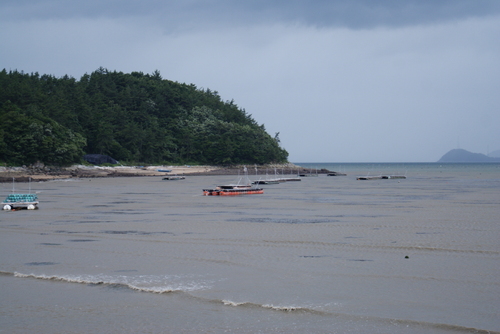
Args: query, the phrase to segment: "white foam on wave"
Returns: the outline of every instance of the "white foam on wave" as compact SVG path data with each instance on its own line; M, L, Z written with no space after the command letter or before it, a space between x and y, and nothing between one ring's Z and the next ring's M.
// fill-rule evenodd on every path
M260 307L273 310L290 312L294 311L303 310L307 310L302 307L292 306L275 306L271 304L257 304L249 302L236 302L228 300L222 300L222 303L227 306L231 306L235 307L240 306L249 306Z
M162 276L150 275L128 276L91 275L79 275L73 276L59 275L46 275L24 274L15 272L13 276L23 278L31 278L45 280L60 281L72 283L103 285L114 285L123 286L133 290L144 292L155 293L183 292L187 292L207 289L211 287L211 282L191 280L186 281L180 276Z
M229 306L240 306L248 303L244 302L235 302L227 300L222 300L223 304Z
M320 314L324 314L326 312L323 310L324 306L303 305L301 306L292 305L284 306L277 306L273 304L268 303L264 304L248 301L242 302L237 302L225 299L220 301L226 306L237 307L245 307L262 308L275 311L290 312L294 312L298 311L305 312Z
M64 281L72 283L94 284L100 284L104 283L102 281L94 280L90 280L79 277L57 276L40 275L30 274L24 274L16 272L14 274L15 277L26 278L31 278L47 280Z
M289 312L301 310L303 309L302 307L292 306L275 306L271 304L264 304L266 305L262 305L262 307L272 309L274 310L285 311Z

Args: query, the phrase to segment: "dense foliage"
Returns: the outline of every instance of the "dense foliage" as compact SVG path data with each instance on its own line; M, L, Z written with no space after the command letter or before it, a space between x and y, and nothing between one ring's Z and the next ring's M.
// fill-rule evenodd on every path
M163 79L157 70L152 75L135 72L127 74L101 68L89 75L85 73L79 81L69 76L58 78L50 75L28 74L21 72L4 70L0 72L0 161L11 164L29 164L39 161L49 164L68 164L80 162L84 154L106 154L122 162L135 163L160 163L225 164L286 162L288 154L279 144L278 134L273 138L266 131L263 125L259 125L232 101L222 101L216 91L199 89L194 85L183 84Z

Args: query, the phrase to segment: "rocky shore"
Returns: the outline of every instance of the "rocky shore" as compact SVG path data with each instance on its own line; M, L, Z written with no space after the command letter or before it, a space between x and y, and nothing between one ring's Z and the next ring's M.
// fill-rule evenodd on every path
M55 179L78 178L124 177L164 176L169 175L237 175L242 173L245 166L141 166L121 166L109 167L78 165L67 167L44 166L43 163L31 166L15 167L0 167L0 182L12 182L13 177L16 182L27 182L31 179L32 182L46 181ZM259 175L274 174L275 168L278 173L290 175L290 174L307 173L312 172L288 162L288 164L257 166L247 166L249 176L258 173ZM331 172L323 169L316 172L324 174ZM171 172L165 172L160 170L171 170Z

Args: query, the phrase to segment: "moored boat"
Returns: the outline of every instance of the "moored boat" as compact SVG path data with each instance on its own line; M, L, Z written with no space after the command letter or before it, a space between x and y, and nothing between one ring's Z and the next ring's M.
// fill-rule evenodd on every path
M263 188L236 188L232 189L203 189L203 194L206 196L233 196L237 195L258 194L263 194L264 192Z
M371 180L382 179L382 176L360 176L362 177L357 177L357 180Z
M19 208L26 208L30 210L36 209L39 203L38 198L36 194L10 194L2 203L2 209L7 211L12 210Z
M217 193L221 190L217 189L203 189L203 195L206 196L211 196L220 195Z
M223 196L237 195L250 194L263 194L263 188L257 188L253 187L252 183L248 177L247 169L248 168L244 167L244 173L245 173L244 177L240 178L237 183L216 186L215 188L211 189L203 189L203 194L206 196L218 196L216 195Z
M383 179L406 179L406 176L404 175L384 175L380 177Z
M39 204L38 197L36 194L31 194L31 178L30 181L30 193L27 194L15 193L14 186L14 177L13 179L13 185L12 194L9 194L6 199L2 203L2 209L6 211L14 210L24 208L31 210L37 209L37 205Z
M281 182L277 180L268 179L270 180L258 180L253 182L253 184L278 184Z
M220 196L231 196L235 195L254 194L263 194L264 192L263 188L249 188L245 189L222 189L219 193Z

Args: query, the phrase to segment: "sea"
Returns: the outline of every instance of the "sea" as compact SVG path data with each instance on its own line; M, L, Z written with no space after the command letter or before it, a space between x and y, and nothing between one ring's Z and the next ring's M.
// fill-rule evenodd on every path
M233 196L203 196L202 189L235 182L235 175L187 176L185 180L165 181L160 176L148 177L85 178L14 184L16 193L36 192L40 202L38 210L0 211L0 333L340 333L383 334L452 333L500 333L500 164L382 163L296 163L312 172L298 181L262 185L265 194ZM359 176L382 176L405 176L405 178L358 180ZM0 195L6 197L12 190L13 184L1 183ZM318 173L322 168L347 174L333 177ZM296 171L277 169L273 174L295 177ZM248 167L250 179L263 178Z

